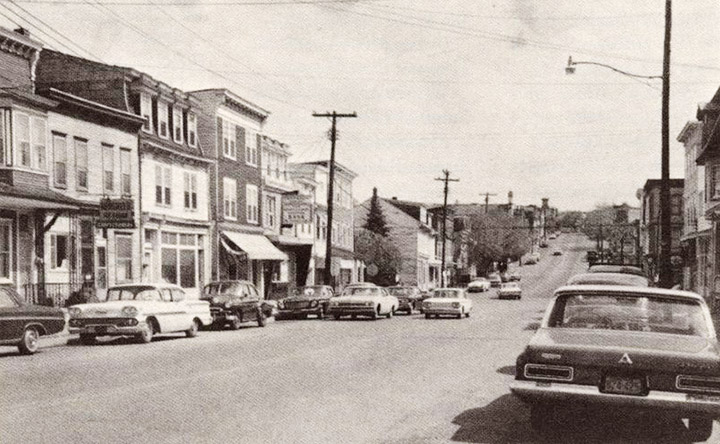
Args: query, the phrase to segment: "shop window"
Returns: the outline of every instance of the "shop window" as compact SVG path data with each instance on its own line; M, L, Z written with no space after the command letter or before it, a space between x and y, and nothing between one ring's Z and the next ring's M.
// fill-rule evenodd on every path
M180 250L180 286L184 288L191 288L196 286L196 251L192 250Z
M165 282L174 284L177 283L177 249L171 248L162 248L161 267L161 272L162 278Z
M122 235L118 234L116 237L116 282L119 283L131 282L133 278L132 267L132 235Z
M11 266L10 262L12 257L11 252L11 241L12 237L11 233L12 223L10 220L0 220L0 279L10 279L10 274Z
M106 251L107 251L105 246L98 246L96 250L97 252L97 285L99 289L106 289L108 285L107 280L107 258Z

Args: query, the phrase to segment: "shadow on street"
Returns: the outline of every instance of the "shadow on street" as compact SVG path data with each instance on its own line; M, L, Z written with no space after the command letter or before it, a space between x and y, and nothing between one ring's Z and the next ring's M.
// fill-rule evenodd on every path
M686 430L682 420L662 417L627 415L612 415L583 409L565 413L548 433L541 435L530 427L530 408L511 394L506 394L496 399L485 406L464 411L453 419L453 423L460 427L451 438L454 442L477 443L637 443L690 443L685 434Z

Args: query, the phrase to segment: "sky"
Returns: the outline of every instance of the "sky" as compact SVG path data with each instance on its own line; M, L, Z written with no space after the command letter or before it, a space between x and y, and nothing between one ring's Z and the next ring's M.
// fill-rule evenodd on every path
M449 202L483 202L483 193L491 193L490 203L505 203L511 190L516 204L539 204L542 197L561 210L589 210L600 204L623 203L640 206L635 194L648 178L659 178L661 141L661 81L633 79L595 65L579 65L574 75L565 74L567 59L607 64L638 75L662 75L665 0L657 0L552 0L137 0L0 0L0 26L11 28L22 25L47 47L111 64L133 67L184 91L223 86L271 112L264 132L289 145L295 162L329 158L328 119L311 116L313 112L356 112L358 117L338 121L337 161L356 172L353 195L358 202L367 199L375 186L381 196L441 204L443 169L459 180L450 184ZM720 3L716 0L689 0L673 2L670 111L671 177L684 177L684 148L676 139L687 121L695 119L698 103L709 101L720 86Z

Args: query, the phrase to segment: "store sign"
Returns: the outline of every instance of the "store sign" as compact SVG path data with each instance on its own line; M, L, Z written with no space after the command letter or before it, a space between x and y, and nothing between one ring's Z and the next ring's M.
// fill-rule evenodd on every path
M312 222L312 197L298 194L289 194L283 195L282 202L282 225L291 225Z
M96 223L96 228L135 228L134 207L134 203L133 199L125 198L114 199L104 198L100 201L99 218Z

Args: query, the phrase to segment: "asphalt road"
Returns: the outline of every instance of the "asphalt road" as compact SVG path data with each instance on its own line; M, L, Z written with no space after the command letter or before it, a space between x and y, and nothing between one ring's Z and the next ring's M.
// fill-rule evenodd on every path
M611 421L585 417L575 418L552 439L540 437L529 428L529 409L510 394L508 387L514 376L514 361L537 326L553 290L587 265L581 261L588 244L578 236L563 235L544 249L539 264L519 267L524 295L520 301L499 301L492 292L472 295L474 306L471 318L428 320L418 314L379 320L277 321L264 328L250 327L236 331L204 331L191 340L181 335L156 338L151 344L135 344L121 338L93 346L74 345L46 348L32 357L19 356L14 349L0 348L0 443L276 443L338 443L531 442L684 442L682 422L655 418L621 418ZM550 256L555 245L563 246L563 256Z

